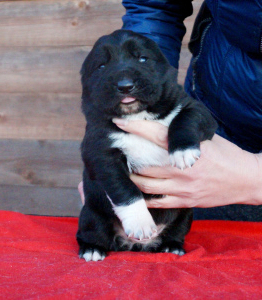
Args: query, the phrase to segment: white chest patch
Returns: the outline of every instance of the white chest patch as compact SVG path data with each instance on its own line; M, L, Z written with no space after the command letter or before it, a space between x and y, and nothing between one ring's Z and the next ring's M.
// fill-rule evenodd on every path
M151 166L159 166L168 165L170 161L168 154L166 150L147 140L143 138L133 134L121 133L112 133L108 136L112 142L112 147L120 149L127 157L127 161L128 167L130 172L135 171L135 172L140 170L143 168ZM179 106L171 112L166 118L159 120L156 119L158 115L150 114L144 111L139 113L135 115L125 117L130 120L154 120L168 127L171 122L181 110L181 106Z

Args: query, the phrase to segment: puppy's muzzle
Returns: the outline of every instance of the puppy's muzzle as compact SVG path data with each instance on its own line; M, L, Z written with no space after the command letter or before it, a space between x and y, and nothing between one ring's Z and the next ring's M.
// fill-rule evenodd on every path
M135 88L135 85L132 79L126 79L128 78L120 80L117 84L117 88L118 92L122 93L123 94L128 94L132 92Z

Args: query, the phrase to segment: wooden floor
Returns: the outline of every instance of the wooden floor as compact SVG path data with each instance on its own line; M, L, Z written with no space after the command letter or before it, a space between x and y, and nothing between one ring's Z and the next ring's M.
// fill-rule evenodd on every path
M82 63L97 38L103 34L107 34L122 27L121 16L125 13L120 0L32 0L0 1L0 209L18 211L23 213L32 214L71 216L78 216L81 205L76 188L78 183L81 179L82 167L79 148L84 132L85 124L84 118L80 110L81 92L79 71ZM195 14L186 20L188 30L183 42L181 54L179 74L179 82L183 83L190 57L187 46L194 19L202 1L193 1Z

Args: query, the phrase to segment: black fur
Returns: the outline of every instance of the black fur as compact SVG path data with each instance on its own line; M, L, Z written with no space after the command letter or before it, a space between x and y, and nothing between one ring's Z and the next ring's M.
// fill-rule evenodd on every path
M131 31L119 30L110 35L104 36L99 39L84 62L81 70L83 91L82 98L82 108L87 122L86 133L82 143L82 157L85 167L83 176L85 203L80 215L77 237L80 248L79 254L82 258L85 252L96 250L101 254L111 250L118 251L124 250L161 252L166 251L172 252L178 249L183 251L184 238L190 228L192 220L192 209L171 209L167 210L149 209L156 224L168 224L159 236L159 242L145 247L138 241L133 243L131 248L125 242L125 237L116 235L116 228L121 228L121 222L117 217L107 196L111 199L115 206L127 206L137 199L141 199L143 194L129 178L130 171L127 166L127 158L121 149L112 147L112 142L109 138L110 133L123 132L111 120L115 117L121 117L143 111L157 115L157 119L163 119L169 115L172 110L181 105L181 110L170 124L168 135L169 155L178 150L185 150L189 148L199 148L200 142L207 139L211 139L216 129L216 123L204 106L186 95L181 86L176 83L177 71L170 66L158 47L154 42ZM132 97L137 100L134 105L128 105L120 102L126 97Z

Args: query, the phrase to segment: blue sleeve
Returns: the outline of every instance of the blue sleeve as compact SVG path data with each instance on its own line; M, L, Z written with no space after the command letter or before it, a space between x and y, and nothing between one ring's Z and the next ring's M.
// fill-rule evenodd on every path
M126 9L126 13L123 17L123 29L131 30L141 34L155 41L160 47L162 51L172 65L176 68L178 68L178 64L181 47L181 43L185 33L186 29L183 23L184 19L192 14L193 10L191 0L181 0L171 1L161 0L157 1L145 0L123 0L122 3Z

